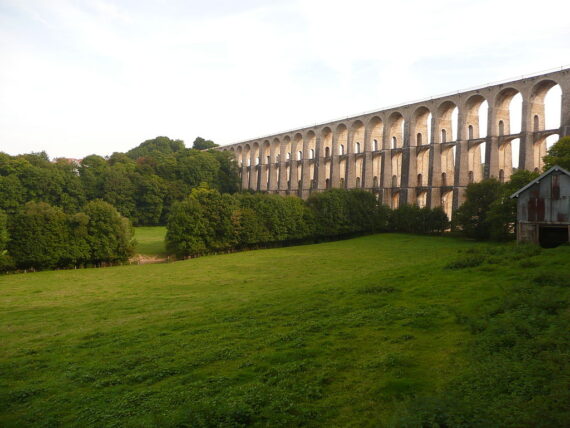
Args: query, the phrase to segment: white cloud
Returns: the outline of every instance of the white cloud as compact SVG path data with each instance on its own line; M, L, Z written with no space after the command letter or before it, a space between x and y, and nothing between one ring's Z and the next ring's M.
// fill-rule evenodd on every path
M94 152L102 154L127 150L145 139L161 135L184 139L189 145L197 134L224 143L308 124L525 73L558 65L570 57L569 30L566 26L563 1L546 1L539 7L529 1L453 1L449 0L382 2L371 0L336 1L310 0L263 2L254 0L237 3L224 0L209 2L102 1L85 2L28 0L0 2L0 150L15 153L46 149L50 155L79 157Z

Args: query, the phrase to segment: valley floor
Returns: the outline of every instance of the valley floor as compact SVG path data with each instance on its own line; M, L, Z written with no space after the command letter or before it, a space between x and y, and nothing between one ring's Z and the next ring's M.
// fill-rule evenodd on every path
M479 244L450 238L384 234L336 242L206 257L174 263L0 276L0 426L301 426L412 426L415 422L408 417L417 400L445 392L472 364L470 353L478 332L474 320L492 318L483 308L501 303L523 280L538 288L537 274L553 270L570 272L570 247L533 252L516 251L511 244ZM551 316L567 315L568 289L563 283L551 285L547 276L546 287L555 287L562 304Z

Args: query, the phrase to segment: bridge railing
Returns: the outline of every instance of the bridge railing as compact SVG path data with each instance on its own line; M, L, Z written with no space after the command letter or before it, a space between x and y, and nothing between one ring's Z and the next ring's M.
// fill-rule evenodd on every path
M471 91L483 89L489 87L512 82L564 70L570 70L570 64L554 68L540 71L533 73L492 82L463 89L414 100L406 102L383 107L353 115L340 117L330 120L322 122L317 122L313 124L305 124L302 126L288 129L281 132L259 136L223 145L226 146L244 143L252 141L265 139L276 135L285 134L303 129L321 126L326 124L344 120L352 119L382 111L419 103L429 101L435 99L447 97Z

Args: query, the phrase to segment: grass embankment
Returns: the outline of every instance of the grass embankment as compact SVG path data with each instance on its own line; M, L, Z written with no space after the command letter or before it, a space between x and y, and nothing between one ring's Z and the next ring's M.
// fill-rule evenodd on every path
M460 410L463 403L448 402L444 397L461 393L493 417L492 403L497 401L501 408L529 403L530 386L544 381L537 375L514 391L494 391L496 381L507 388L513 377L527 377L524 362L506 382L499 377L502 372L510 373L512 354L505 354L499 367L493 366L493 353L518 349L516 322L518 304L505 304L514 288L526 307L532 307L534 290L556 290L556 305L543 297L545 314L532 313L528 325L539 319L541 327L529 327L521 335L542 345L535 336L552 326L549 316L557 322L539 356L525 348L530 358L554 357L546 364L534 364L550 377L565 364L563 346L556 342L564 340L569 286L538 272L570 268L570 247L544 251L539 255L513 252L505 246L469 243L447 238L394 235L376 235L345 241L207 257L176 263L0 276L1 402L0 426L240 426L251 424L270 426L312 425L319 426L414 426L419 418L449 422L461 417L480 417L471 409ZM482 340L488 332L506 330L509 341ZM563 391L568 372L559 373L558 387ZM481 378L486 385L477 384L475 393L467 387ZM493 367L492 380L484 376Z
M164 239L166 234L166 227L134 227L135 234L135 238L137 242L136 251L135 249L136 254L148 257L163 258L167 256Z

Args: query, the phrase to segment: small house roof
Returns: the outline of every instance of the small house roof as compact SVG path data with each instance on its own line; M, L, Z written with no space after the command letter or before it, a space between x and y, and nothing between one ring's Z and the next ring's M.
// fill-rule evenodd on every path
M525 186L520 189L516 192L511 195L510 198L516 198L523 192L535 184L538 183L545 177L556 171L561 172L566 175L570 177L570 172L569 172L563 168L557 165L555 165L537 178L532 181Z

